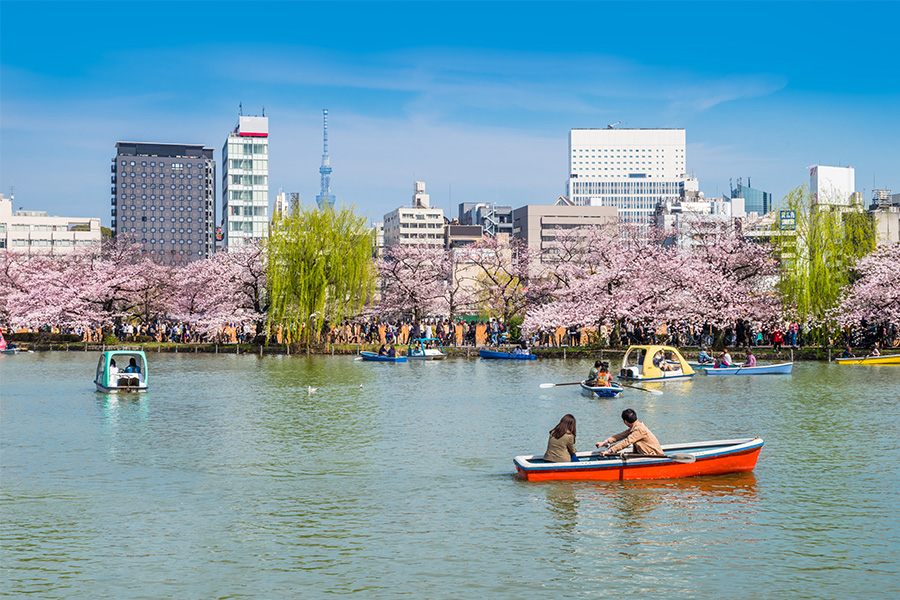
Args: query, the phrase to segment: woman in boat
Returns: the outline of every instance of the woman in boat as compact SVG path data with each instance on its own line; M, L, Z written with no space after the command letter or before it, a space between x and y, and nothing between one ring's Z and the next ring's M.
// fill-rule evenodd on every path
M132 357L130 360L129 365L125 368L124 373L135 373L140 374L141 371L139 366L136 363L136 359Z
M387 348L386 348L385 344L382 344L378 351L378 356L387 356L388 354Z
M609 370L609 363L605 361L601 363L600 370L598 374L595 386L600 387L611 387L612 383L611 376Z
M855 356L852 351L850 345L848 344L843 352L841 356L841 358L854 358Z
M741 366L746 367L753 367L757 366L756 359L751 350L749 345L746 350L746 358L745 363Z
M605 445L609 447L601 453L602 457L619 451L633 444L634 453L649 455L663 455L664 453L655 435L638 419L634 409L624 409L621 416L628 429L612 436L603 441L596 444L598 448Z
M110 360L109 367L109 375L111 376L118 375L119 371L114 359Z
M653 359L653 364L659 369L663 371L670 371L674 370L672 366L667 362L664 351L660 349L656 354Z
M543 456L543 460L550 462L577 462L575 445L576 431L576 421L573 415L566 413L562 418L557 426L550 431L547 449Z
M870 355L871 356L880 356L879 346L877 342L873 345Z
M394 344L391 344L388 350L386 355L391 358L396 357L396 350Z
M717 358L713 368L728 367L732 366L733 362L732 358L729 352L727 347L725 347L721 355Z

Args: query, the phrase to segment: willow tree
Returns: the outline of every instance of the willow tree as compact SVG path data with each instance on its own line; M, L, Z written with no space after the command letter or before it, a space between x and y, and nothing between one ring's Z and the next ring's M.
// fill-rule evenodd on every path
M349 208L323 211L307 208L273 220L267 245L269 299L268 334L271 338L278 331L287 342L299 342L307 346L320 341L320 333L327 323L339 323L346 318L358 314L371 298L375 279L373 255L376 234L366 226L365 219Z
M779 290L784 306L792 310L793 316L810 325L823 328L823 333L834 327L833 314L841 299L842 291L851 280L852 268L858 259L874 249L876 241L874 224L869 215L852 206L815 203L805 185L788 192L778 209L782 211L790 211L794 220L792 230L779 218L774 222L772 241L780 262Z

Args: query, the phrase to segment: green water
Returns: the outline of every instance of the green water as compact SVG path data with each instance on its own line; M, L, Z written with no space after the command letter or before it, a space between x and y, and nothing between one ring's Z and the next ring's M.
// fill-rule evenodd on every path
M539 389L539 383L576 381L588 372L589 361L542 360L531 362L468 359L399 364L362 363L350 357L295 357L150 354L151 392L117 398L92 391L97 354L56 352L0 357L0 432L2 467L2 594L14 598L317 598L332 595L366 598L588 598L635 595L659 598L885 598L900 597L900 495L898 491L900 367L840 367L823 363L797 363L792 376L710 377L699 373L691 382L656 384L661 396L629 390L616 400L582 398L576 386ZM623 428L618 413L631 406L664 444L759 435L766 441L755 472L741 475L635 483L527 483L514 477L513 456L544 451L548 430L568 411L578 418L578 450Z

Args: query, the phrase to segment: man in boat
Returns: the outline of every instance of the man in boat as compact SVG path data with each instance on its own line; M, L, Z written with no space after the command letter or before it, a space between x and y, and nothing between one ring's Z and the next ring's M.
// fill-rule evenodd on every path
M854 358L855 356L852 352L850 345L848 344L843 352L841 356L841 358Z
M588 377L585 382L586 385L593 387L597 385L598 378L602 367L602 362L598 359L590 370Z
M603 441L596 444L598 448L604 445L610 446L600 454L605 456L616 453L632 444L634 453L649 455L663 455L664 453L655 435L638 419L634 409L624 409L621 416L628 429L612 436Z
M388 354L387 348L386 348L385 344L382 344L378 351L378 356L387 356Z
M698 356L698 362L702 364L707 363L714 362L713 357L707 353L705 346L701 346L700 352Z

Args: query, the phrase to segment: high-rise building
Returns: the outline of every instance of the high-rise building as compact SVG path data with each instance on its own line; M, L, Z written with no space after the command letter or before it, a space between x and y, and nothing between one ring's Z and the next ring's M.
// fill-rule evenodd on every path
M772 197L771 193L755 189L751 187L749 177L747 185L742 185L742 179L738 178L736 187L731 188L731 199L743 198L746 213L750 213L754 212L760 217L768 213L772 208Z
M124 236L142 245L144 253L160 264L182 264L210 257L215 249L215 172L214 149L198 145L159 143L117 142L117 154L112 163L112 193L111 228L114 236Z
M223 206L222 227L226 249L261 240L268 236L269 217L268 186L268 118L264 116L240 116L238 124L228 136L222 151L223 177Z
M417 181L414 185L414 193L411 206L398 208L391 212L384 215L384 245L388 247L395 244L414 245L423 245L436 248L444 246L444 217L442 209L430 207L430 196L425 193L425 183Z
M829 205L850 206L852 197L855 191L855 169L851 167L836 167L817 165L810 167L810 191L814 204Z
M566 199L558 199L553 205L527 205L513 210L513 237L524 240L531 251L542 257L543 261L553 262L556 251L557 236L574 231L580 236L587 235L588 228L608 226L617 222L617 211L615 207L607 206L576 206Z
M569 139L569 177L567 187L568 198L577 206L605 206L617 208L620 222L642 225L653 224L655 207L660 200L677 200L686 178L685 155L685 129L616 129L612 124L607 129L571 129Z

